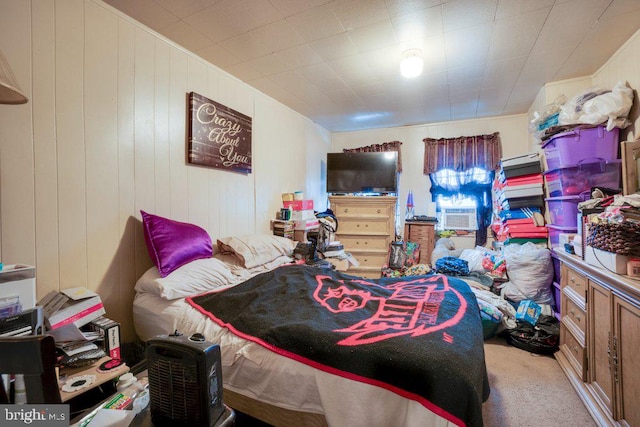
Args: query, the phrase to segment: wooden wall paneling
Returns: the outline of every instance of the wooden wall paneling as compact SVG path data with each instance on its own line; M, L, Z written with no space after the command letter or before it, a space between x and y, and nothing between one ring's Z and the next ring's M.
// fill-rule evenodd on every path
M256 161L253 157L253 148L255 145L255 138L253 134L255 115L254 106L255 90L236 79L232 79L227 88L237 95L235 99L234 108L240 112L252 118L252 170L251 174L237 176L240 183L237 193L244 196L236 198L240 201L237 228L232 231L238 233L244 229L247 233L255 233L261 230L256 227L255 202L253 195L255 190L255 178L256 174L253 170L253 165ZM270 232L268 226L266 232Z
M122 326L121 330L123 342L132 342L135 338L131 308L134 296L133 288L137 279L135 262L136 246L142 246L139 250L146 251L143 238L139 243L136 239L140 215L135 209L135 191L134 126L135 113L134 98L135 74L134 70L135 58L135 27L126 20L118 18L118 48L117 71L118 82L117 93L117 144L118 166L117 175L112 178L118 179L118 199L119 245L117 251L119 269L120 303L123 308L119 320ZM147 259L145 265L150 265L151 261Z
M208 213L207 229L215 245L215 239L223 236L222 231L226 228L227 214L231 211L230 206L233 200L226 200L224 177L225 172L218 169L209 169L207 173L209 182L207 200L209 212ZM224 104L224 102L220 97L221 85L221 72L215 68L208 68L206 79L206 96L212 100Z
M56 61L56 103L58 179L59 239L61 288L80 286L87 286L87 234L86 211L86 177L84 121L85 112L82 102L84 98L84 1L80 0L56 1L55 7L56 27L55 41Z
M233 176L237 173L227 171L220 169L212 171L213 177L212 182L215 182L218 192L218 203L217 208L219 216L217 222L219 237L229 236L234 226L234 222L237 221L237 206L239 197L233 181ZM216 78L215 92L212 92L209 98L217 102L230 108L235 109L231 98L236 98L228 95L228 88L231 79L216 70L211 70L209 74L215 74Z
M32 26L33 66L32 70L33 90L31 99L33 115L35 182L35 233L37 288L37 296L43 296L51 291L60 289L59 253L58 227L51 224L58 224L58 183L55 105L55 34L54 3L47 0L33 0L32 5Z
M188 221L188 183L186 161L186 143L187 139L186 126L187 122L188 82L187 69L188 55L176 48L171 48L170 53L170 88L169 99L169 133L171 182L169 187L171 204L171 218L184 222Z
M119 264L117 254L119 242L118 179L118 125L117 121L118 61L118 20L116 16L97 4L85 3L85 24L92 30L85 33L85 71L84 90L87 204L87 245L88 279L87 286L100 294L107 313L115 319L120 320L125 309L119 302L122 290L119 281Z
M155 184L155 210L158 215L170 217L171 213L170 198L168 193L171 181L169 137L169 95L170 73L170 46L161 39L155 39L154 108L154 128Z
M188 164L188 190L189 222L196 224L208 230L209 230L209 206L208 202L209 192L209 168ZM189 90L210 98L208 93L207 70L203 62L193 57L189 57L188 62L188 84ZM190 126L187 121L186 126Z
M18 105L0 105L2 122L0 126L0 217L2 221L1 259L5 264L20 263L35 264L35 230L33 191L34 191L33 138L31 123L31 103ZM10 65L20 87L27 97L31 100L31 27L21 25L25 21L30 22L30 4L15 1L3 6L0 21L0 47Z
M136 216L141 209L155 215L155 196L154 109L155 37L141 27L136 27L135 31L134 82L134 115L135 119L134 126L135 209ZM151 265L144 241L141 223L136 228L136 277L140 277Z

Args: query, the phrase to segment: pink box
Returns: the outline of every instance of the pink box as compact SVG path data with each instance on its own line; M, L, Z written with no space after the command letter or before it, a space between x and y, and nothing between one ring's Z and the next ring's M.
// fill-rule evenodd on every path
M619 140L619 129L615 127L612 131L607 131L604 125L590 128L578 128L558 134L554 136L542 146L545 154L548 170L561 168L576 165L586 160L593 159L590 161L600 160L609 161L617 159Z
M286 208L290 208L295 211L308 210L313 210L313 200L294 200L292 201L283 201L283 207Z

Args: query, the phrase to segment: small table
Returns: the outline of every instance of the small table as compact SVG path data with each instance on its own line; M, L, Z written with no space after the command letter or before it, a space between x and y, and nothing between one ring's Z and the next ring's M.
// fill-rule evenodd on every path
M60 370L60 377L64 376L64 383L59 383L61 399L63 403L68 401L84 393L109 381L114 380L121 375L129 371L129 368L125 363L115 368L105 372L99 372L98 367L105 362L111 360L111 358L106 356L89 366L78 368L64 368ZM86 375L95 375L95 380L87 386L71 392L64 391L62 388L65 383L76 377Z

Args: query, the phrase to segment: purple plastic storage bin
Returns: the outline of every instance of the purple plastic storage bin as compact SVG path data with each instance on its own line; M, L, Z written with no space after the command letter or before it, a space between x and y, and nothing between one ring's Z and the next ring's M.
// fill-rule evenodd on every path
M578 164L586 160L592 159L592 161L599 160L609 161L617 159L619 140L619 129L615 128L608 132L604 126L589 128L581 128L575 129L555 135L542 146L546 158L547 166L549 170L561 168Z
M614 160L610 161L584 162L574 166L546 171L544 175L549 196L553 197L575 195L586 192L590 192L592 187L596 186L616 189L620 187L621 164L622 160Z
M577 228L577 222L578 204L588 198L588 193L581 195L563 196L546 198L547 206L547 210L552 225L560 225L558 226Z
M561 288L560 284L554 281L551 286L554 298L554 310L555 314L560 315L561 313Z
M560 276L561 264L559 259L552 253L551 258L554 271L554 281L560 281Z
M560 234L562 233L577 234L577 227L571 227L549 224L547 224L547 227L549 235L549 246L552 248L559 246L559 242ZM564 251L564 248L561 249Z

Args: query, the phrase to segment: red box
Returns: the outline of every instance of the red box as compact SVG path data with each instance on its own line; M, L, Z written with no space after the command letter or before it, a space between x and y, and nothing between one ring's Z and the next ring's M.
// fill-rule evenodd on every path
M290 208L295 211L309 210L313 210L313 200L295 200L293 201L283 201L283 207L286 208Z

